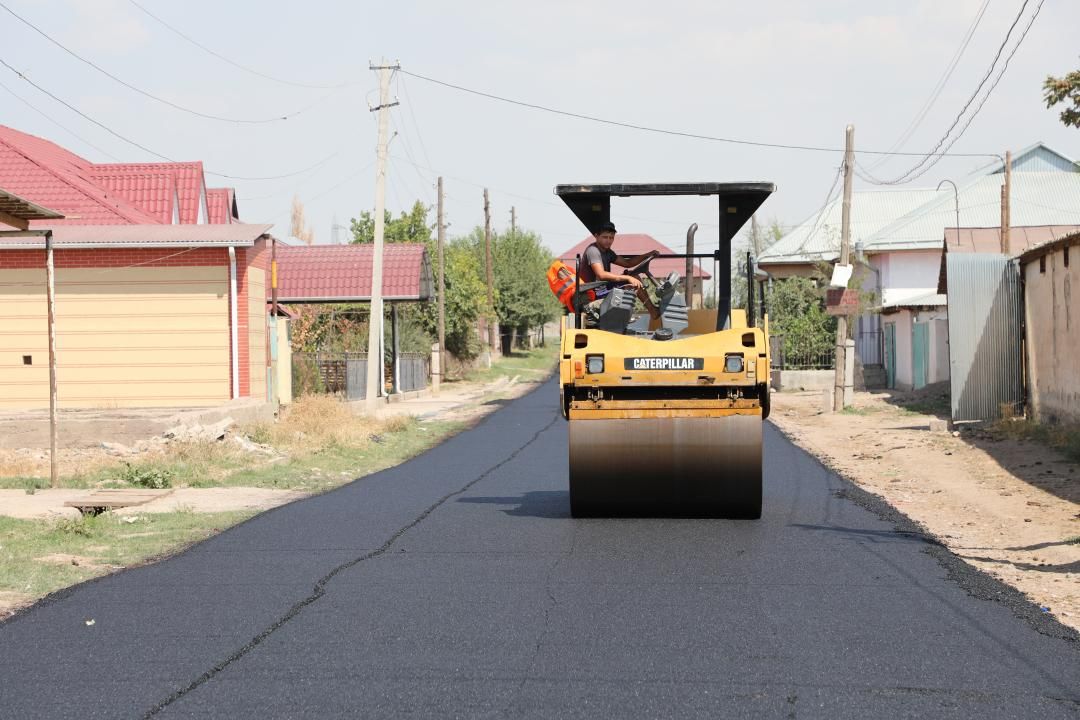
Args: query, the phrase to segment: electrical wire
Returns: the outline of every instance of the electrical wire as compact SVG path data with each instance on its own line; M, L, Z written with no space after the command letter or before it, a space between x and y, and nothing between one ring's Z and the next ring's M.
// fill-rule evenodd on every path
M413 104L409 95L404 78L399 72L394 72L398 79L398 85L404 95L410 116L413 122L413 126L416 131L418 141L420 145L424 160L428 165L432 164L428 155L421 131L412 108Z
M237 124L269 124L288 120L310 110L333 95L337 94L340 90L325 95L314 102L298 110L268 118L254 119L232 118L206 113L183 106L153 94L120 78L91 61L83 57L53 38L35 25L16 13L0 0L0 9L4 10L47 40L51 43L76 59L123 86L154 101L182 112L206 119Z
M797 255L802 253L806 247L816 234L819 228L823 226L822 221L827 210L834 201L834 192L838 187L839 180L843 175L843 166L840 166L837 170L824 202L816 214L814 223L806 237L792 255Z
M129 0L129 3L161 25L194 46L224 62L247 73L278 83L291 86L314 89L336 89L359 85L365 82L361 80L357 80L334 84L314 84L298 82L275 77L240 64L206 46L184 33L150 11L134 0Z
M766 148L809 151L843 153L845 148L793 144L773 143L707 135L654 127L582 114L553 108L537 104L508 98L440 80L403 69L400 73L434 84L493 100L544 112L607 125L654 133L700 140ZM870 150L860 150L861 154L872 155L922 156L926 153L914 152L894 152ZM931 155L946 155L950 157L987 157L996 156L990 153L940 153L932 152Z
M0 88L29 108L40 115L48 121L66 132L73 137L107 157L117 162L121 162L121 160L94 144L79 135L57 121L48 114L38 108L17 94L1 82Z
M36 83L20 71L16 69L0 57L0 64L38 90L78 115L126 143L166 162L177 162L176 160L157 152L142 144L130 139L90 116ZM293 172L271 176L244 176L225 173L203 168L206 174L233 180L258 181L283 179L303 174L320 166L339 154L340 148L309 167Z
M943 155L959 140L978 114L1007 70L1009 63L1023 42L1039 14L1045 0L1040 0L1022 33L1005 60L989 88L955 137L951 137L953 132L960 123L996 69L1001 56L1008 44L1014 30L1019 23L1030 1L1023 0L1020 10L1010 26L989 68L948 129L931 151L912 167L898 177L886 180L873 177L867 169L863 177L874 184L885 185L903 184L916 180L934 167ZM944 147L943 153L936 152Z
M890 152L898 149L904 145L921 124L939 97L941 93L958 66L961 59L976 31L989 5L990 0L984 0L973 21L969 26L960 46L954 54L941 78L937 82L927 99L898 139L890 148ZM888 157L883 157L869 167L871 171L886 161Z

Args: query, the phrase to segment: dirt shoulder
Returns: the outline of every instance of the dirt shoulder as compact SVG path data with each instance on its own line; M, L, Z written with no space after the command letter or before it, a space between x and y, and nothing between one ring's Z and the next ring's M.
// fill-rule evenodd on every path
M941 421L940 398L906 397L901 394L856 393L854 405L841 413L821 413L821 393L774 393L771 420L788 436L835 471L888 502L939 539L959 557L1016 588L1071 628L1080 629L1080 468L1073 462L1041 444L1005 439L976 427L955 432L930 430L931 419Z

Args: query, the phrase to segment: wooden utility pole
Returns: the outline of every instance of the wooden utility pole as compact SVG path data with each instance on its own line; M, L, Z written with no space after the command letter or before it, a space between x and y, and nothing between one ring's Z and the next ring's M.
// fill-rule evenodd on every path
M511 217L511 234L512 236L516 234L516 208L512 206L510 211Z
M1001 253L1007 255L1011 255L1011 234L1010 230L1011 222L1010 202L1011 192L1011 151L1006 152L1004 167L1004 183L1002 187L1001 208Z
M388 145L388 125L390 108L398 103L390 103L390 87L391 73L399 67L383 64L369 68L379 72L380 90L380 104L370 111L378 113L378 130L374 242L372 266L371 295L365 395L365 404L368 412L374 412L384 379L382 357L383 313L382 287L383 281L383 245L385 225L385 192Z
M495 352L498 338L497 321L494 304L493 262L491 240L491 223L489 197L488 191L485 187L483 194L485 223L484 229L486 262L486 274L489 316L488 327L488 337L491 350Z
M845 134L844 179L842 211L841 246L839 264L846 266L850 261L850 216L854 167L854 125L848 125ZM848 337L847 315L837 315L837 322L835 360L835 383L833 409L838 412L844 408L846 356L846 345Z
M445 235L444 212L444 198L443 179L440 175L437 184L438 191L437 210L437 238L438 274L438 364L435 388L437 393L443 376L446 364L445 347L445 272L444 251Z
M48 230L45 235L46 251L47 295L47 314L49 351L48 356L49 365L50 405L50 487L55 488L59 486L58 476L57 439L57 391L56 368L55 319L55 283L54 260L52 231Z

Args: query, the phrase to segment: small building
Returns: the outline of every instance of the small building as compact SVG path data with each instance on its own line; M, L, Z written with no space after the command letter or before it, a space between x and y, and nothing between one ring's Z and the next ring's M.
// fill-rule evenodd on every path
M664 245L648 234L617 234L613 248L619 255L631 256L643 254L654 250L664 254L674 254L673 250ZM676 272L682 280L682 287L685 293L686 260L681 258L657 258L650 263L650 271L657 279L661 280L672 272ZM577 256L583 254L586 248L596 240L593 236L589 236L559 255L559 259L571 267L575 264ZM696 263L693 267L693 292L696 297L702 297L703 281L711 279L711 274Z
M268 387L269 339L265 296L269 264L268 225L233 224L181 226L164 225L88 226L60 225L53 229L55 267L58 403L61 408L188 407L216 405L239 398L271 399L273 387ZM49 401L45 252L41 237L1 237L0 242L0 409L47 408Z
M1080 299L1080 265L1080 231L1032 248L1021 254L1019 260L1024 292L1025 351L1026 381L1028 405L1035 419L1041 422L1080 422Z

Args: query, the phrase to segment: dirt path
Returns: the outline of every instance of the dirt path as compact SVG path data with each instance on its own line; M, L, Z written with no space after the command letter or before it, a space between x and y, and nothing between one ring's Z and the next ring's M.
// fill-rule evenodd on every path
M965 560L1013 586L1068 625L1080 628L1080 468L1049 449L1037 444L995 439L976 429L958 433L929 431L932 415L911 411L882 394L857 393L853 408L838 414L820 414L821 393L775 393L771 418L781 430L836 471L903 511Z

